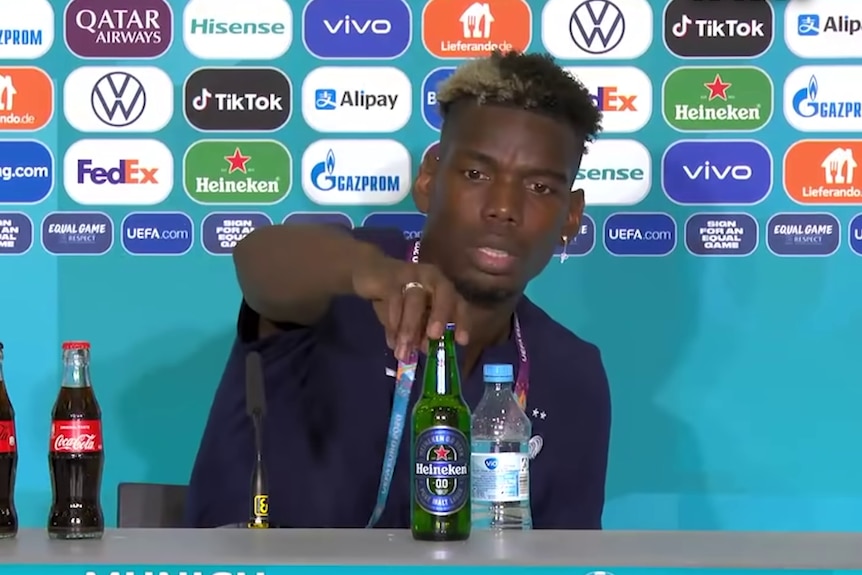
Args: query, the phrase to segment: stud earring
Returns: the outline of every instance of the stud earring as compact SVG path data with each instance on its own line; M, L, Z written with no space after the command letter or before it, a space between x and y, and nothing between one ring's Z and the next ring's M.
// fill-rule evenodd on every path
M568 244L568 236L566 235L562 235L561 237L562 245L565 246Z

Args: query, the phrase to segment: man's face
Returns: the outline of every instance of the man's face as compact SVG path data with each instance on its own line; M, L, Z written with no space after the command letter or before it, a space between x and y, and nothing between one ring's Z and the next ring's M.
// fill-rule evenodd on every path
M548 117L524 110L497 106L472 106L457 111L454 125L447 126L446 140L440 148L439 162L425 161L414 191L417 206L428 215L424 235L433 242L439 265L465 297L477 304L492 305L518 294L548 263L563 234L570 236L578 229L583 209L583 194L570 192L584 149L584 140L579 140L568 125Z

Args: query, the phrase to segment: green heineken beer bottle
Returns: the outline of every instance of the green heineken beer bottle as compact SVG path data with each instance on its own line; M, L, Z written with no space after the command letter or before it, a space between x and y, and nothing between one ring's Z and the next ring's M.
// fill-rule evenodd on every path
M469 408L462 397L454 336L455 324L448 324L442 339L430 341L424 376L423 392L412 413L412 498L411 521L413 537L418 540L437 541L453 541L466 540L471 532L470 477L470 444L471 416Z

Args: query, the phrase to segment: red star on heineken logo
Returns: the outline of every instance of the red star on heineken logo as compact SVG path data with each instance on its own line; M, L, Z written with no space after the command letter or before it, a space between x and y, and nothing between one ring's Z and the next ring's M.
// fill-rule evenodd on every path
M439 446L437 449L433 450L437 460L446 460L449 454L449 450L444 446Z
M224 158L229 164L228 175L236 171L241 171L242 173L246 173L246 163L251 159L250 156L243 156L238 146L232 156L227 156Z
M718 98L726 101L727 97L726 90L733 85L730 83L723 82L719 74L717 74L711 83L705 83L704 85L709 91L708 101Z

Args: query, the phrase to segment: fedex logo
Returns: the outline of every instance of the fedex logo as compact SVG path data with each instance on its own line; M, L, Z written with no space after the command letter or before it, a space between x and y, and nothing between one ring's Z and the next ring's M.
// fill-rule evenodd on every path
M638 112L635 104L636 94L621 94L617 86L600 86L590 97L593 102L600 111L605 112Z
M63 160L63 185L70 198L82 205L93 205L154 206L166 200L174 186L174 163L172 153L162 142L150 139L108 140L86 139L73 143L67 150Z
M593 103L603 114L603 133L631 133L639 131L646 126L653 112L653 91L652 84L646 73L635 67L609 66L579 66L565 69L580 81L589 92Z
M120 159L115 166L111 168L93 167L93 159L82 159L77 161L77 182L82 185L87 181L97 185L110 184L114 185L121 184L159 184L156 178L157 168L141 166L138 159Z

